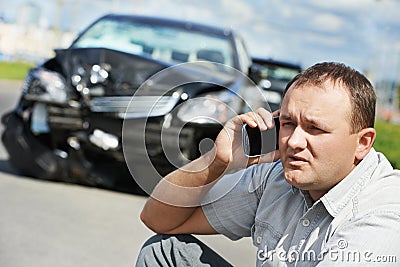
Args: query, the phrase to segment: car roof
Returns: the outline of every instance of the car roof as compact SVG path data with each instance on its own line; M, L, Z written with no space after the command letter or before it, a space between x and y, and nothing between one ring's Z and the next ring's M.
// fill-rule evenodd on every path
M277 60L270 58L252 57L252 61L255 63L262 64L267 64L279 66L284 67L301 70L302 69L300 65L301 64L298 64L290 62Z

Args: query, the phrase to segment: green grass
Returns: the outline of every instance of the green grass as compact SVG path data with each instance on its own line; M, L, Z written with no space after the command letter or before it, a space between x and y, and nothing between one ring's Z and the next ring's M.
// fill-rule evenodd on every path
M375 149L385 154L385 155L395 168L400 168L400 125L395 125L385 121L381 120L377 120L375 126L377 133L377 137L374 146Z
M27 73L28 73L29 69L33 67L34 65L29 63L19 62L0 62L0 79L18 80L22 80L25 79Z

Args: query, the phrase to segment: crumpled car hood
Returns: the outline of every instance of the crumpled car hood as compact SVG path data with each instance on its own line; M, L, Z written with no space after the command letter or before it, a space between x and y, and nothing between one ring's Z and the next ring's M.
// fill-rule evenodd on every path
M61 72L71 87L75 87L77 91L87 90L84 97L86 104L92 112L106 113L121 118L132 118L162 116L170 112L180 100L179 95L186 93L186 99L194 97L202 93L229 88L233 91L239 88L240 78L238 71L220 64L208 62L198 62L173 65L146 57L103 48L79 48L77 49L64 49L56 50L55 60L61 68Z
M103 48L79 48L75 49L57 49L55 59L61 67L63 74L69 82L74 75L79 75L82 80L87 80L86 85L90 84L90 78L91 68L95 65L103 66L107 69L108 75L107 80L101 84L105 89L105 96L132 96L139 87L143 85L145 81L160 71L172 66L171 64L145 57ZM232 83L236 79L234 71L230 71L227 67L222 71L218 71L215 63L200 62L198 63L180 64L173 67L163 74L157 76L157 81L153 81L149 89L142 91L147 95L164 95L167 88L180 84L198 81L204 85L186 88L188 95L196 95L198 90L202 90L206 87L210 87L210 84L217 84L226 86ZM219 66L220 69L224 66ZM206 81L207 85L203 83Z

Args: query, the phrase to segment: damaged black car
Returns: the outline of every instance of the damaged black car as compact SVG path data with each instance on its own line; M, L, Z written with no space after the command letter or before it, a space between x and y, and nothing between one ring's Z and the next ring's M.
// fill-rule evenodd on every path
M3 116L2 121L5 126L2 140L8 152L11 164L22 174L43 179L63 181L119 190L126 192L149 192L162 176L190 161L211 148L212 143L224 122L236 114L262 106L269 108L267 103L254 83L258 83L261 76L258 68L254 67L241 37L233 31L182 21L140 16L111 14L98 19L79 35L69 48L55 50L55 56L30 70L22 89L20 100L14 109Z

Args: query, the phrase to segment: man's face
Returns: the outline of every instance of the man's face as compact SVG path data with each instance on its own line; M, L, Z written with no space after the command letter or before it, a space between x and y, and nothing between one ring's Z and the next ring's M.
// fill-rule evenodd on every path
M280 119L281 123L279 149L287 182L301 189L323 194L343 179L355 166L355 153L358 141L357 134L350 134L350 114L351 106L349 97L346 91L338 85L328 82L324 84L325 89L307 85L299 87L293 84L285 96L281 106Z

